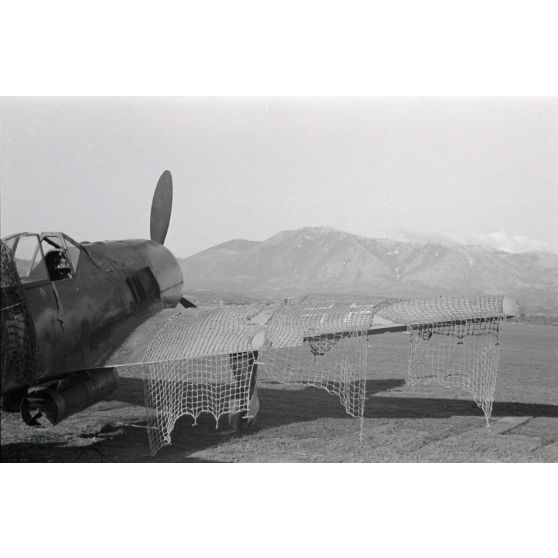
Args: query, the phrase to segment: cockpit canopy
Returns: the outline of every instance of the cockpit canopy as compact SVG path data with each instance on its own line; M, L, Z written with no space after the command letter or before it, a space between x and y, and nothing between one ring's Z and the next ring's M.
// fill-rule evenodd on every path
M28 283L47 280L56 281L73 278L77 274L80 255L80 244L61 232L26 233L12 235L4 239L12 253L17 270L22 283Z

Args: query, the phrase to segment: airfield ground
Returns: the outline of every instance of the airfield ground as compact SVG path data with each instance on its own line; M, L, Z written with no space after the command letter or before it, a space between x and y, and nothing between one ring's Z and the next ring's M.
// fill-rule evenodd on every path
M259 390L261 405L257 430L239 437L227 432L225 424L217 431L212 417L202 418L194 429L190 417L179 419L172 436L173 444L164 448L154 457L149 456L146 433L143 385L141 378L128 373L110 400L102 402L54 427L36 429L26 426L16 414L1 413L1 461L32 462L422 462L558 462L558 327L515 324L506 324L503 337L503 356L497 382L492 427L487 431L483 414L466 394L456 394L436 385L414 388L405 385L408 339L403 333L374 337L369 360L366 412L363 431L363 442L359 440L360 422L347 416L336 397L314 388L288 387L262 382Z

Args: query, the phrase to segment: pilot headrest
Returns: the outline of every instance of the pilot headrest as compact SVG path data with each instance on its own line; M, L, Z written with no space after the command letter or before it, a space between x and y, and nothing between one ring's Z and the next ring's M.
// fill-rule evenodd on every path
M50 250L45 257L49 262L57 263L61 261L64 257L63 253L61 251L57 250Z

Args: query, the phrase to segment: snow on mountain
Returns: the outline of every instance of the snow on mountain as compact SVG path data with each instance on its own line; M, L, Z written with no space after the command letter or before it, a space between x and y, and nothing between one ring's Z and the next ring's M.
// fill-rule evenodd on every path
M446 240L439 242L428 240L396 240L388 238L369 238L326 227L310 227L302 229L283 231L263 241L232 240L179 261L183 271L185 289L225 289L253 296L291 296L307 292L356 293L374 296L410 296L504 294L516 297L530 312L558 314L558 255L544 252L513 253L484 246L460 244Z

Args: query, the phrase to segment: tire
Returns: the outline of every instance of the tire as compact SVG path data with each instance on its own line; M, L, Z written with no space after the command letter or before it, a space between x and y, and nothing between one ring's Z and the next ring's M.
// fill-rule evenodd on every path
M242 413L236 413L229 415L229 424L231 429L237 434L241 432L242 426Z

